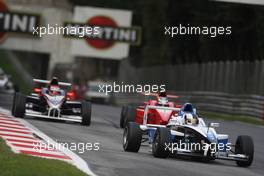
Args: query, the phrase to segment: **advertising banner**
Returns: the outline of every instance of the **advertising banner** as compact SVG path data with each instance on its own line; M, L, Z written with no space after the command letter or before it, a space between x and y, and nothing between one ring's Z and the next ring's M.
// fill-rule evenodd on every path
M85 56L98 58L115 59L121 59L129 56L129 45L138 45L140 42L140 37L141 33L140 28L136 27L131 27L132 19L132 11L111 9L88 7L80 7L76 6L74 12L74 22L68 22L64 24L67 26L87 26L98 27L99 30L99 34L95 36L84 36L86 37L71 36L69 37L73 37L72 46L72 54L78 56Z

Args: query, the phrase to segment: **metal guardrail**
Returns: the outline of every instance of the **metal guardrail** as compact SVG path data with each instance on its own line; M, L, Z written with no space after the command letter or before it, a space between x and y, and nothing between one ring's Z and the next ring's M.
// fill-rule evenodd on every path
M195 63L171 65L161 65L145 67L135 67L130 64L129 59L122 60L119 72L119 82L128 82L131 84L155 84L159 85L164 84L167 90L174 90L176 95L183 95L178 101L185 102L191 102L200 109L206 111L221 112L221 113L241 115L252 116L258 118L263 118L264 86L264 82L262 78L264 77L264 60L257 60L252 62L248 61L223 61L215 62ZM116 104L129 103L139 103L145 100L137 95L120 95L116 95Z
M251 116L257 118L263 118L264 112L263 114L264 106L264 96L254 95L235 95L226 93L216 92L207 92L196 91L192 92L174 92L175 95L179 95L180 97L179 99L175 99L175 102L181 104L188 102L193 103L199 110L204 111L209 111L222 113L226 114ZM137 104L147 100L144 96L137 94L114 94L115 100L116 105L132 104Z

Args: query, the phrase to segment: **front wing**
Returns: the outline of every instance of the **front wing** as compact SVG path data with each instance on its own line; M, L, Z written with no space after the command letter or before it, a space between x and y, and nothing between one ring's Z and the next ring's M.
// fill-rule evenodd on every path
M76 122L80 122L82 121L82 117L80 116L73 115L69 115L53 116L44 115L41 113L36 111L30 110L26 110L25 116L32 117L42 118L49 119L60 120L69 121Z

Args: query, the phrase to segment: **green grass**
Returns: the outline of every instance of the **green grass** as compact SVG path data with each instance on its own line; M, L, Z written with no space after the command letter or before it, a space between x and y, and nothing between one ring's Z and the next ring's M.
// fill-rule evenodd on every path
M26 93L26 94L30 92L31 88L31 85L27 85L23 80L20 74L19 74L11 63L6 54L5 51L1 50L0 51L0 66L7 74L11 75L12 78L11 78L13 82L17 85L18 85L20 92Z
M87 176L86 174L79 170L74 166L62 161L57 160L47 159L21 154L16 154L11 151L9 147L5 144L4 140L0 138L0 175L3 176Z
M232 115L218 113L212 112L207 112L203 111L199 114L203 117L211 119L221 119L231 121L238 121L252 124L259 125L264 125L264 121L261 119L256 118L248 116Z

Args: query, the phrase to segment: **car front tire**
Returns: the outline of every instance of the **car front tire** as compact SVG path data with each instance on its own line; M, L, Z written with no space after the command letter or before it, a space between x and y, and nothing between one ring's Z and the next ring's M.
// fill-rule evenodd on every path
M122 106L122 108L120 118L120 128L124 128L125 126L125 122L124 124L126 114L127 112L127 106Z
M236 161L237 165L241 167L248 167L252 164L254 156L254 144L252 138L249 136L241 135L243 136L238 136L237 141L236 139L235 152L237 154L243 154L249 157L248 158L246 161Z
M125 151L132 152L138 152L140 148L142 139L142 131L137 123L133 122L129 122L124 129L123 138L123 147Z
M125 113L123 126L125 127L129 122L135 122L136 114L136 107L134 106L128 105L130 106L127 106Z
M159 129L158 127L155 133L153 142L152 147L152 152L154 156L154 157L161 158L167 158L169 156L170 152L170 150L166 147L171 145L171 137L170 130L164 127L160 127Z
M82 101L81 114L82 119L81 124L84 125L89 126L91 123L91 103L89 102L84 101L83 103Z
M24 118L25 110L26 98L23 94L19 93L15 93L13 103L12 112L13 116L21 118Z

